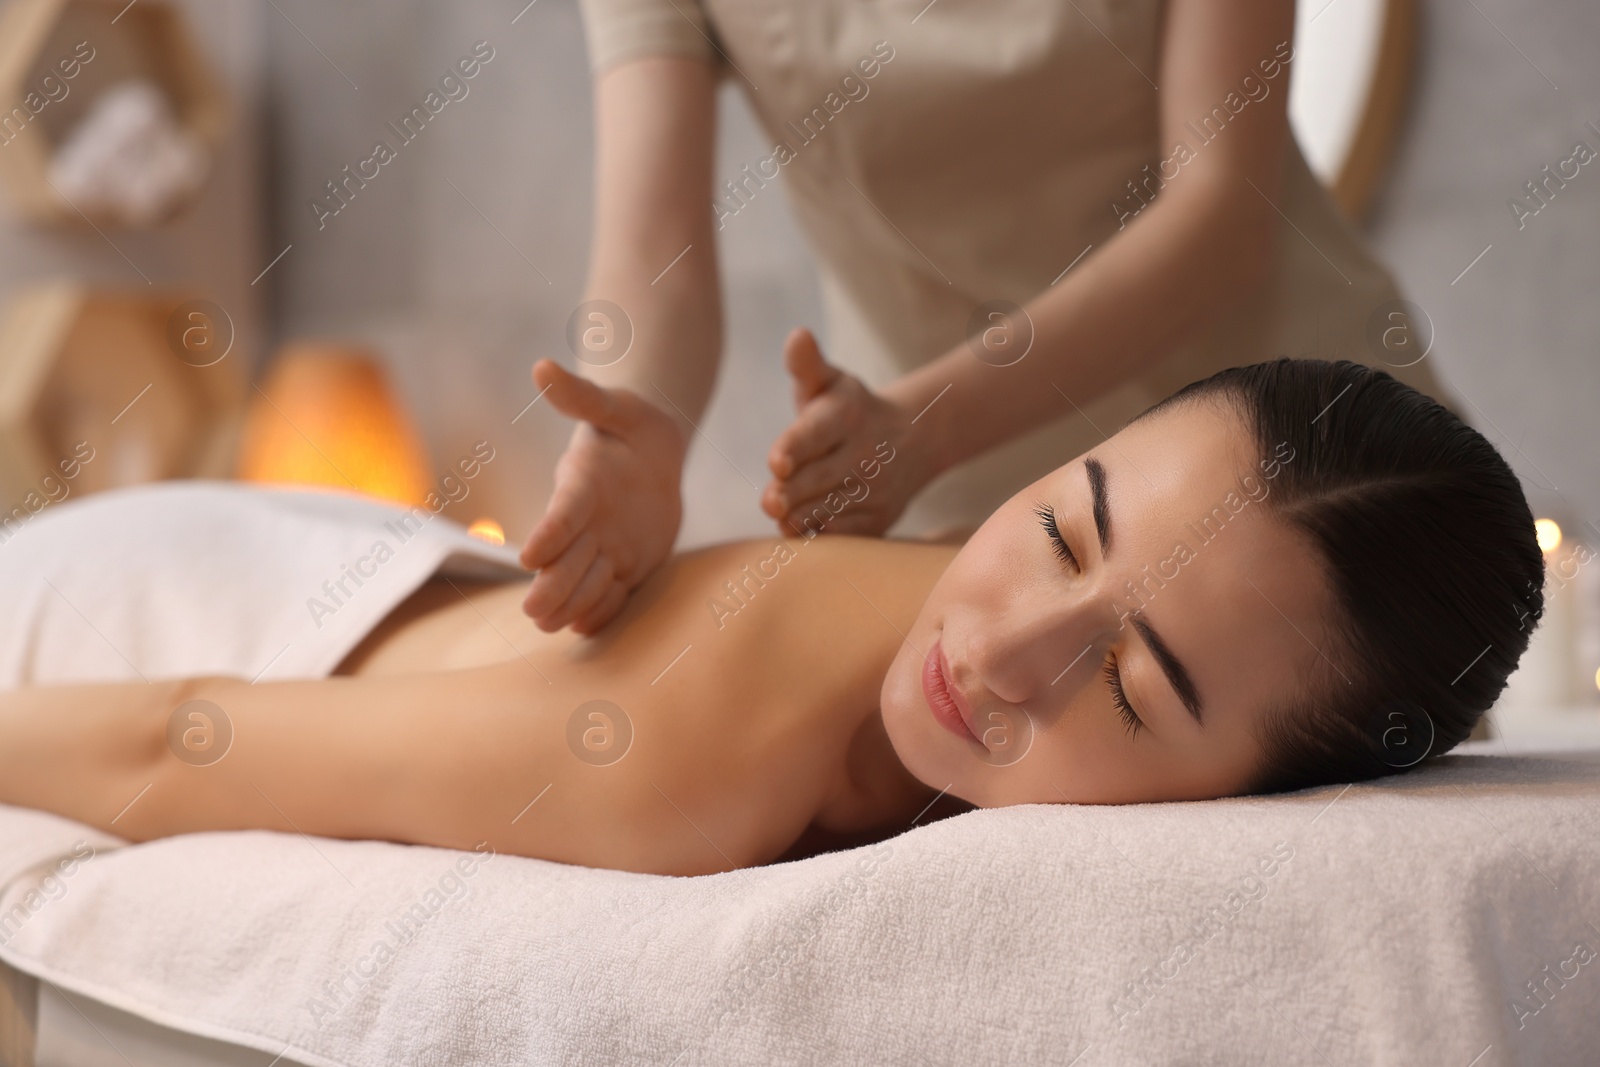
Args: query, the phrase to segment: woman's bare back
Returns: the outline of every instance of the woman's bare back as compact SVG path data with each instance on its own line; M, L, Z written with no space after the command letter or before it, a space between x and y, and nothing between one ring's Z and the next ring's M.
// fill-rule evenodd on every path
M677 556L633 595L626 611L595 637L540 632L520 611L526 583L464 583L436 577L396 609L338 667L338 675L375 677L491 667L520 668L545 717L562 726L571 758L565 772L632 788L643 773L664 802L679 808L731 805L759 815L766 859L780 855L802 832L844 834L903 823L925 804L929 791L897 766L877 718L878 686L906 630L953 547L829 537L728 543ZM696 781L692 797L672 796L663 786L667 779Z

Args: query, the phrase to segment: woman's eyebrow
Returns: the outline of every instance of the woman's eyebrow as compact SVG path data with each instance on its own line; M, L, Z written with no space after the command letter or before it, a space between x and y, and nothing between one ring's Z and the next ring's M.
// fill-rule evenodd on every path
M1099 460L1091 456L1086 458L1084 462L1091 492L1093 518L1103 557L1109 551L1111 535L1107 485L1105 470Z
M1131 614L1130 621L1151 652L1156 661L1191 717L1203 728L1202 703L1189 673L1181 662L1140 613ZM1088 457L1084 461L1091 492L1093 516L1103 558L1109 549L1111 534L1106 471L1095 457Z
M1134 613L1129 620L1146 644L1186 709L1197 724L1203 728L1202 703L1191 677L1183 665L1140 613Z

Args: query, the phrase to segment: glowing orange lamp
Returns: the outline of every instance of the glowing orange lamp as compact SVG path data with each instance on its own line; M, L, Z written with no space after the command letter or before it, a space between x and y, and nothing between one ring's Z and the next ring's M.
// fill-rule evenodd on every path
M334 342L297 342L282 348L262 384L254 388L238 455L236 478L246 481L342 489L407 504L420 504L431 483L431 472L422 441L391 387L376 355L360 346Z

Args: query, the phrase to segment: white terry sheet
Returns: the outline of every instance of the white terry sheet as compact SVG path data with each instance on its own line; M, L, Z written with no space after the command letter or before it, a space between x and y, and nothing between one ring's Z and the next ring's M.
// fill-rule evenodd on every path
M1033 1063L1122 1064L1581 1064L1600 1046L1600 843L1600 765L1519 757L1449 756L1438 766L1387 782L1267 798L1113 808L1034 806L969 813L863 849L754 870L684 880L587 869L519 858L258 832L196 835L125 848L50 816L0 807L0 913L43 898L0 951L11 965L156 1022L316 1065L469 1064ZM79 840L97 847L45 895L27 864Z

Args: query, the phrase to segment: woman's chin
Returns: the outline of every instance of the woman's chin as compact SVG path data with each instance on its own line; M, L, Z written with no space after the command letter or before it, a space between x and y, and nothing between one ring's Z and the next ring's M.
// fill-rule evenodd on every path
M957 740L944 734L935 723L919 691L904 693L896 700L887 699L889 688L886 684L882 713L885 730L898 759L910 774L929 788L983 806L982 801L969 794L974 784L972 770L960 765L969 758L966 753L955 751L945 742Z
M934 749L929 727L934 725L922 694L915 662L909 665L903 662L908 647L904 644L880 691L880 707L884 728L897 757L909 773L931 788L942 789L950 782L948 777L940 778L939 755Z

